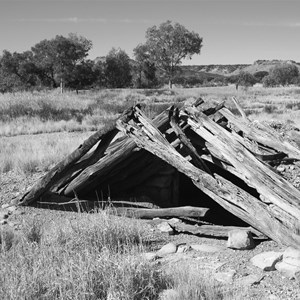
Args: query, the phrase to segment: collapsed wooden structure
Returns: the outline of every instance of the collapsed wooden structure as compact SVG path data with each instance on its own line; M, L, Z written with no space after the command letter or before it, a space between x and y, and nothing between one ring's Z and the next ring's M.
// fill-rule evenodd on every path
M285 140L271 128L257 122L250 122L237 103L236 104L242 114L241 118L234 115L221 103L213 107L206 107L202 98L189 105L184 105L180 108L171 107L152 120L147 119L139 106L128 109L113 123L95 133L65 159L59 163L35 184L20 200L20 205L47 204L55 199L57 203L68 203L75 200L79 203L80 199L93 200L126 198L130 200L134 197L144 198L153 202L160 207L176 207L189 204L199 207L198 216L205 216L207 210L199 209L213 203L224 210L217 217L222 219L222 214L227 211L260 232L281 244L300 247L300 191L278 174L271 165L282 162L291 163L300 159L300 150ZM187 203L192 197L194 202Z

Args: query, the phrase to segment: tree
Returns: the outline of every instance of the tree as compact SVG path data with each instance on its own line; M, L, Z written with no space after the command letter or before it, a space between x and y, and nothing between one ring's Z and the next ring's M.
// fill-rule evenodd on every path
M18 53L16 52L12 53L4 49L2 56L0 60L1 72L2 81L6 81L4 85L10 90L15 89L24 89L26 90L31 88L36 85L38 80L37 75L37 69L33 61L33 56L31 51L26 51L22 53Z
M130 59L124 50L112 48L108 54L105 59L104 68L104 74L107 87L114 88L122 88L130 86L132 78L131 74L131 70Z
M266 76L265 76L262 81L263 85L263 87L276 87L277 85L277 83L274 77L270 75Z
M97 73L94 68L94 62L90 60L89 60L81 62L74 67L73 71L70 75L66 82L68 86L75 89L78 94L78 89L83 89L91 87L96 81L97 79Z
M285 86L293 83L293 82L299 75L299 70L297 66L289 63L285 63L283 64L279 64L270 70L270 75L269 75L276 83L276 85L280 85Z
M184 26L177 23L173 25L171 21L167 21L159 25L159 27L155 26L148 28L146 32L146 43L143 45L138 45L137 49L144 46L151 62L159 69L164 72L168 79L170 88L172 88L172 82L177 70L183 59L190 58L195 54L199 54L202 46L202 39L197 33L187 30Z
M134 85L138 88L151 88L157 85L156 69L155 65L151 60L149 56L149 54L147 50L146 45L138 45L134 50L134 54L136 62L134 66Z
M84 37L73 34L69 34L68 37L58 35L54 38L50 40L44 40L35 45L32 49L34 60L39 70L39 75L42 81L46 84L50 83L53 87L57 87L60 81L62 87L63 84L74 70L77 64L83 62L92 46L92 42Z
M242 71L241 71L237 77L236 86L236 88L237 90L239 85L246 87L244 88L247 88L254 85L257 82L254 76L248 72Z
M256 71L253 75L257 81L258 82L260 82L261 83L264 78L265 77L269 75L269 72L265 71L258 71L257 73Z

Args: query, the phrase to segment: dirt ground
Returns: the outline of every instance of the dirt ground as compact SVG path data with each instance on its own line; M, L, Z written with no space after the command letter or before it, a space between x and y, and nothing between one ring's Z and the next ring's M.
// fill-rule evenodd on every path
M219 278L219 283L223 285L225 289L233 292L232 299L300 299L300 282L294 279L290 279L283 276L277 271L265 272L251 264L250 259L257 254L268 251L283 251L285 248L270 240L256 240L256 247L251 250L233 250L226 247L226 239L222 239L210 238L186 234L180 234L170 235L159 232L156 225L147 221L141 220L140 222L151 232L157 237L157 242L153 247L153 251L159 250L164 245L170 242L180 245L211 245L221 247L219 251L213 252L200 252L192 250L183 253L170 256L163 261L167 264L190 264L194 269L196 265L200 273L203 272L215 280L215 277ZM11 172L1 176L0 195L0 204L9 203L14 199L18 199L43 173L35 173L30 176L20 175ZM76 213L72 213L32 208L18 208L18 212L9 219L17 229L21 227L23 222L29 217L35 215L47 219L59 217L68 218L76 218ZM287 178L293 178L295 185L298 185L298 181L300 174L300 166L294 165L293 168L282 166L278 167ZM255 275L258 281L250 284L243 280L250 275Z

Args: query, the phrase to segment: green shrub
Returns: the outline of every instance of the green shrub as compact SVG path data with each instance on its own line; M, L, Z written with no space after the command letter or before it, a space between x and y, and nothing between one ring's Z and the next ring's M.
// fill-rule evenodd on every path
M275 87L277 86L277 82L273 76L271 75L267 75L269 76L264 77L262 81L263 85L263 87Z

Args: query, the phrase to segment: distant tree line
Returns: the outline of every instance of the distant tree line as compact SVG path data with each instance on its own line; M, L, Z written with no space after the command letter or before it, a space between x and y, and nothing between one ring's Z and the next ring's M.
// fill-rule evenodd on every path
M269 72L265 71L259 71L253 74L246 72L242 70L239 74L228 77L228 82L236 84L236 89L239 86L248 87L252 86L257 83L261 83L265 87L272 87L287 86L292 84L296 85L300 85L300 79L299 68L295 64L287 63L279 63L272 68L271 68Z
M190 57L194 54L199 54L202 44L202 40L197 33L189 31L183 26L177 23L174 24L170 21L166 21L158 27L154 26L149 28L146 33L146 43L138 45L134 50L135 60L131 60L124 50L112 48L110 52L104 57L94 61L87 59L88 53L92 47L92 42L84 37L72 33L67 37L59 35L52 39L41 41L23 53L4 51L0 57L0 92L9 92L19 90L27 90L51 88L67 88L79 90L83 89L104 87L111 88L124 88L128 87L147 88L157 86L158 82L157 76L158 70L167 78L171 88L175 76L182 59Z
M21 53L4 50L0 58L0 93L22 90L37 90L60 87L62 92L64 88L77 90L95 88L151 88L163 84L168 84L171 89L174 82L185 87L200 86L214 86L235 84L237 89L241 86L246 87L252 86L256 83L261 83L266 87L283 86L293 84L300 85L299 68L293 63L280 63L268 72L262 71L251 74L242 70L237 75L227 76L202 72L190 73L187 77L180 67L183 59L190 58L195 54L199 54L202 47L203 40L197 33L188 30L180 24L167 21L157 26L152 26L146 30L146 42L138 45L133 51L135 60L130 59L127 53L121 49L112 48L107 55L93 61L86 58L92 46L92 42L85 37L74 34L70 34L66 37L58 35L54 38L42 40L27 51Z
M51 88L58 88L83 89L100 87L119 88L134 86L135 87L151 87L157 84L155 74L156 69L152 66L147 65L146 62L138 59L134 61L130 59L126 52L120 49L113 49L102 59L97 61L93 61L86 58L92 46L92 42L84 37L72 34L67 37L58 35L54 38L49 40L43 40L32 47L31 50L21 53L4 50L0 58L0 92L10 92L20 90L27 90Z

